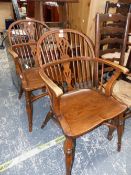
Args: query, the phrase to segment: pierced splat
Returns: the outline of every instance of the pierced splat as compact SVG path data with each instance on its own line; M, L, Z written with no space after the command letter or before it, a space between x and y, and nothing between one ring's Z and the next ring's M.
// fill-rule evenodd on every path
M56 36L56 41L57 47L60 53L60 57L61 59L65 59L69 58L68 52L70 48L70 45L68 39L67 39L65 35L64 37L64 33L58 33L60 34Z
M63 70L64 68L63 72L64 78L67 84L67 91L73 90L74 89L71 84L72 82L72 73L70 67L70 63L64 63L63 66Z

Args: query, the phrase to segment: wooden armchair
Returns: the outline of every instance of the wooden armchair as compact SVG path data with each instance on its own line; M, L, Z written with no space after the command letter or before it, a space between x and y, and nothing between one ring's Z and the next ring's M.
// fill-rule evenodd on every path
M120 14L97 14L96 19L96 33L95 52L96 56L104 59L108 59L111 61L119 61L117 62L121 65L126 65L127 57L128 59L128 53L126 57L126 53L128 37L128 33L130 24L131 14L129 13L127 17Z
M9 53L11 54L15 64L16 68L16 72L19 77L20 77L21 81L21 86L19 94L19 98L21 98L23 91L25 92L26 105L27 115L28 115L29 129L30 133L32 130L32 112L33 114L32 107L32 102L48 94L46 92L42 92L42 94L35 96L35 95L31 93L35 90L39 89L43 89L46 87L45 86L39 74L38 69L39 71L38 62L36 56L36 45L39 39L49 28L44 23L34 20L20 20L11 24L8 30L8 36L11 47L9 49Z
M70 175L72 166L75 149L75 140L80 136L92 130L98 126L104 124L108 126L117 128L118 136L118 151L120 151L121 145L121 139L123 131L123 115L127 107L112 97L112 88L115 81L119 76L123 72L127 72L127 69L108 61L104 60L105 59L94 58L94 56L92 44L88 38L82 34L81 34L69 29L59 30L51 32L47 32L39 41L37 47L38 58L41 68L39 72L47 88L51 101L51 109L50 114L52 113L53 115L49 115L46 118L43 124L43 128L49 120L54 115L60 125L66 138L64 145L64 149L66 160L66 175ZM105 64L112 66L115 71L113 75L108 81L105 88L105 92L106 93L102 92L103 86L103 75ZM53 55L56 59L50 63L44 64L43 63L46 57L43 53L44 44L49 38L51 43L51 41L55 41L54 43L46 53L50 56ZM98 69L99 63L102 68L99 73ZM70 35L73 35L72 39L71 39ZM74 39L74 45L72 44ZM110 122L113 120L114 122Z

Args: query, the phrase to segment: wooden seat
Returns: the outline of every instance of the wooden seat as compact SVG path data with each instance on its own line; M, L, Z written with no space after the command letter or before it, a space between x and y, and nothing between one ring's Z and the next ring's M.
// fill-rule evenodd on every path
M28 19L29 20L19 20L11 24L8 30L8 36L10 44L9 52L11 55L14 61L16 68L16 72L19 77L20 77L21 81L21 86L19 94L19 98L21 98L23 91L25 92L26 102L26 107L28 118L29 126L29 130L31 133L32 129L32 117L33 111L32 102L38 99L47 95L47 92L43 92L39 95L36 96L31 92L38 89L45 89L45 86L39 74L39 67L36 55L36 46L39 39L45 32L49 30L48 26L41 22L36 20L32 20Z
M25 77L27 83L23 83L23 88L28 91L30 91L30 89L35 90L36 90L39 88L37 87L42 88L45 86L42 79L39 75L39 69L35 68L34 69L30 69L26 71L23 73Z
M96 19L96 33L95 52L97 57L100 57L104 59L109 59L112 61L118 61L118 64L122 65L126 64L125 58L125 54L127 47L128 38L128 34L130 23L131 15L129 12L127 17L120 14L97 14Z
M64 29L62 30L57 30L49 32L42 36L38 43L37 47L37 51L39 63L41 68L39 72L47 88L51 101L51 110L49 114L45 119L42 125L43 128L50 119L55 117L55 120L59 123L62 130L66 138L64 145L65 158L66 162L66 175L71 175L71 171L74 157L75 147L75 142L78 137L103 124L107 125L110 128L117 128L118 138L118 151L120 151L121 145L121 140L123 132L124 125L123 118L124 113L127 108L127 106L119 102L111 96L112 94L112 89L113 85L122 72L125 73L129 70L112 62L104 60L105 59L94 58L94 50L91 42L89 38L81 33L74 30L68 29ZM49 63L43 65L46 55L42 53L45 47L43 46L49 38L56 43L46 53L50 55L55 56L56 59ZM102 92L103 83L103 75L105 64L112 67L115 71L113 76L106 82L105 93ZM101 73L99 74L98 68L100 64L103 69L100 69ZM111 129L109 131L108 138L110 138Z
M118 115L118 112L123 112L124 109L125 111L125 106L124 106L118 102L112 97L107 97L93 90L89 89L83 89L81 90L75 91L65 94L64 95L60 97L60 112L62 116L66 119L68 126L70 129L69 130L63 126L65 135L72 136L72 137L82 135L85 131L90 130L97 126L101 123L105 121L113 118ZM106 111L111 111L109 112Z

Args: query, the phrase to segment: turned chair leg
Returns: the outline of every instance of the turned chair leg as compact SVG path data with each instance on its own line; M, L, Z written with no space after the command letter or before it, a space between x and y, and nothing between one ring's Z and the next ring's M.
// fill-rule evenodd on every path
M20 99L22 97L23 91L22 85L21 84L19 94L18 98Z
M121 149L121 142L124 129L124 116L122 113L118 118L117 128L118 140L118 146L117 150L120 151Z
M46 116L46 117L41 126L42 129L45 127L48 122L53 116L53 115L52 111L49 111L47 115Z
M109 127L109 129L107 137L108 140L112 140L113 136L113 132L115 131L116 127L115 127L117 122L116 119L112 119L111 121L111 125L114 125L114 127Z
M25 91L26 105L26 109L28 117L29 128L29 132L32 132L32 112L33 114L32 109L31 96L31 92L29 91Z
M64 143L64 151L65 155L66 169L66 175L71 175L71 171L74 159L75 149L75 138L74 140L71 138L69 138L67 137Z

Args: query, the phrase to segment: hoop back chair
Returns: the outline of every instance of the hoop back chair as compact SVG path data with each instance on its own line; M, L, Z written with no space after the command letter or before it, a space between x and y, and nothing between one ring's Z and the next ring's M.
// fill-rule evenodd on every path
M120 151L121 143L121 139L123 131L123 114L127 107L121 103L120 103L111 96L112 92L112 87L115 81L122 72L126 72L127 69L108 61L102 60L104 59L94 58L94 50L91 42L89 38L82 34L74 30L68 29L64 29L59 31L59 30L48 32L38 41L37 48L37 54L40 65L41 68L39 72L47 88L51 101L51 110L61 127L66 138L64 145L64 149L66 160L66 175L70 175L73 161L75 146L75 140L80 136L88 132L101 124L105 124L108 126L116 127L118 132L118 151ZM107 83L106 88L105 95L102 91L104 64L112 66L116 71ZM51 57L56 58L52 62L45 64L44 63L46 59ZM42 126L43 128L45 126L51 117L51 114L45 120ZM98 75L98 64L102 65L101 74ZM115 125L111 125L109 121L113 119L117 120L116 121ZM48 41L53 44L48 48ZM99 86L97 81L97 76L100 82Z
M121 65L125 65L126 63L125 54L127 46L128 37L129 25L131 17L131 16L130 12L127 17L120 14L97 14L96 17L96 33L95 52L96 56L104 59L108 59L111 61L119 61L117 62ZM125 25L122 25L123 24Z
M36 20L19 20L11 24L8 30L8 36L11 47L9 49L9 53L11 54L15 64L16 68L16 72L19 77L20 77L21 81L21 86L19 94L19 98L21 98L23 91L25 92L26 102L26 107L28 118L29 126L29 130L31 133L32 129L32 112L33 114L32 106L32 102L46 95L48 93L43 92L40 94L36 96L37 95L32 94L33 91L38 89L42 89L45 87L43 82L38 72L39 66L38 67L38 62L36 56L36 46L39 39L45 32L49 30L48 26L41 22Z

